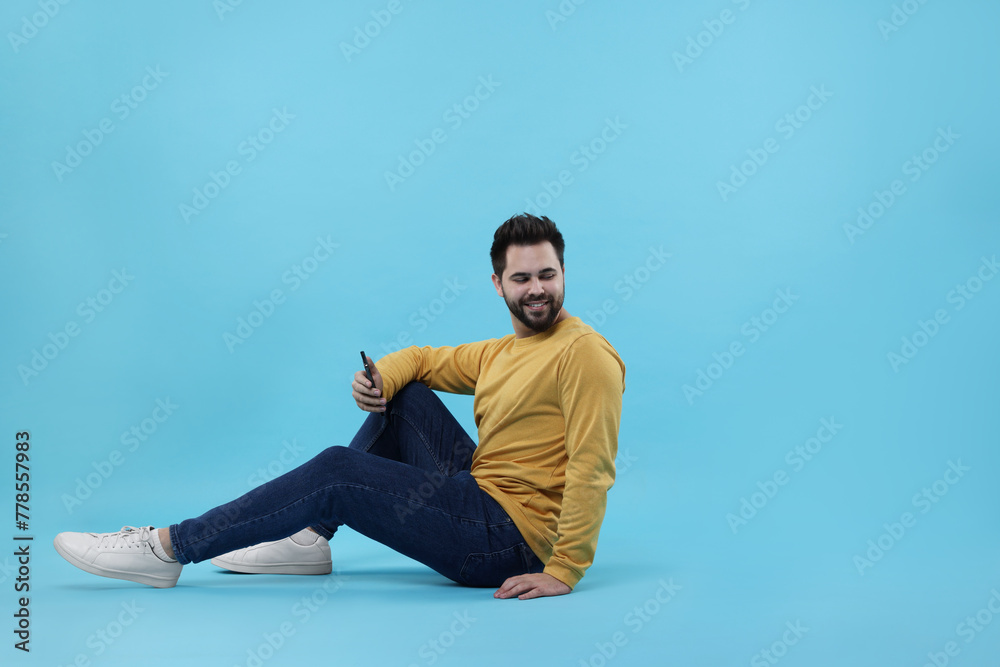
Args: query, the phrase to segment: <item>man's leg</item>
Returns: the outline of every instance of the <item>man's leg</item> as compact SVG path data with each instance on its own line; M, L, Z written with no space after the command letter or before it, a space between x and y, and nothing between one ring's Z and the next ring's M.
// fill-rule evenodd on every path
M422 384L410 383L391 400L386 415L370 414L349 447L331 447L305 464L196 519L170 526L170 539L181 563L201 561L242 546L280 539L309 525L328 538L341 523L425 564L453 580L472 585L498 585L506 577L543 568L501 506L480 489L468 471L475 445L435 394Z
M236 501L169 528L174 551L181 564L201 561L249 543L276 540L309 524L345 525L427 565L452 580L469 585L499 585L509 576L542 570L542 565L531 552L513 522L493 499L483 492L467 470L441 480L439 486L415 499L406 490L418 488L428 479L422 469L345 447L330 447L308 463L262 486Z
M381 414L371 413L350 443L349 448L407 464L419 468L425 472L426 479L409 491L414 500L432 492L442 477L451 477L460 472L470 470L476 445L435 393L420 382L412 382L399 390L387 404L387 411ZM337 528L337 524L319 524L309 527L327 539L331 539Z
M169 526L169 540L180 563L197 562L234 549L287 536L306 526L317 526L331 534L342 523L423 563L454 580L469 585L498 585L510 575L542 571L542 566L502 508L477 485L467 470L472 452L471 442L433 393L425 387L416 385L402 389L392 402L388 417L372 414L355 439L356 448L333 447L299 467L202 516ZM117 558L110 548L124 539L101 539L101 545L86 546L87 550L108 549L102 557ZM430 471L367 451L374 450L428 466ZM442 434L450 434L452 446L443 445ZM138 580L131 575L103 574ZM129 533L128 544L136 538Z
M413 499L433 493L442 478L470 468L475 445L435 393L421 383L414 382L402 388L387 405L386 413L371 413L351 443L351 448L415 466L425 471L427 479L410 492ZM331 550L328 542L337 528L337 524L325 525L320 523L281 540L266 542L243 548L212 558L211 562L222 568L244 573L327 574L332 570ZM160 529L160 541L169 544L168 529Z

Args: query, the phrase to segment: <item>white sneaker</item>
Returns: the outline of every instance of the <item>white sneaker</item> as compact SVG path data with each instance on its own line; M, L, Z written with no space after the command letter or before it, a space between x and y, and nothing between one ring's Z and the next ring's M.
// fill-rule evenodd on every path
M332 558L328 540L308 529L303 529L292 536L276 541L266 542L233 551L211 559L211 563L234 572L247 573L313 575L331 574L332 570Z
M101 576L132 581L159 588L167 588L175 586L183 566L178 562L168 562L155 555L149 542L152 526L137 528L126 526L116 533L92 533L64 532L57 535L54 540L54 547L60 555L73 565L87 572Z

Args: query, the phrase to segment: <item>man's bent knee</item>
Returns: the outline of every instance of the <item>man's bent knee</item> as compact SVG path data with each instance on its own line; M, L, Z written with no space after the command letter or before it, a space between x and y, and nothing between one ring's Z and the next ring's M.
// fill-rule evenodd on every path
M325 467L330 467L342 465L347 457L351 455L346 453L351 451L350 448L340 445L334 445L324 450L317 454L314 460Z
M426 385L418 381L411 381L396 392L387 404L387 410L386 414L391 414L393 410L398 410L413 405L420 405L425 406L429 403L436 403L443 407L443 403L439 397Z
M434 396L433 391L426 385L418 381L411 381L405 385L394 394L393 401L397 400L404 397L425 396L429 395Z

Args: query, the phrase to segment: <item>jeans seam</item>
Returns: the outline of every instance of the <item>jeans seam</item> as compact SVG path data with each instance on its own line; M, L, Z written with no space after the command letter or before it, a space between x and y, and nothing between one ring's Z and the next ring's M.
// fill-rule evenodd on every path
M355 486L361 488L370 488L363 485L351 484L347 484L340 482L334 482L315 491L266 514L258 516L252 519L248 519L241 522L232 524L221 530L217 530L213 533L208 535L204 535L190 542L191 545L213 538L224 531L245 526L259 521L268 519L311 498L316 495L327 491L332 487L340 485L349 486Z
M407 498L407 502L417 504L424 508L436 511L449 517L457 521L475 525L481 525L490 528L507 525L507 523L492 523L488 521L465 517L452 514L435 506L427 504L411 498ZM405 496L396 496L401 498Z
M186 551L186 546L179 538L176 524L171 524L168 529L172 549L175 553L177 560L183 564L187 564L191 561L186 558L185 549Z
M406 422L413 430L416 433L425 449L440 473L446 476L451 476L448 471L444 469L441 463L438 459L424 434L423 429L419 428L414 421L407 417L406 410L399 411L394 409L394 415Z
M202 536L186 544L180 543L179 547L183 553L188 547L213 538L224 531L239 528L272 518L276 515L306 501L319 494L327 492L331 488L339 486L373 490L386 495L418 504L427 509L434 510L459 521L478 525L495 526L504 524L493 524L478 520L454 515L437 507L416 501L391 491L387 492L377 488L361 484L338 482L334 482L317 490L267 514L262 515L237 523L232 524L221 530L217 530L211 534Z
M383 419L379 421L379 426L376 432L370 441L363 450L366 453L370 453L371 449L374 445L381 437L385 430L387 426L387 419Z
M524 554L520 548L521 544L514 544L506 548L490 552L473 552L467 553L465 558L459 571L459 577L468 585L476 585L474 584L469 584L468 570L473 563L483 566L490 562L495 568L495 563L506 554L510 553L518 557L522 565L521 569L527 572L529 568L525 567L526 561Z

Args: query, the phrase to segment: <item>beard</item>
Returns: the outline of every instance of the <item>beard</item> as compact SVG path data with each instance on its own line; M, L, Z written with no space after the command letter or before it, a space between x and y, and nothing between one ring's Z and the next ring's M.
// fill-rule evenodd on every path
M503 290L504 299L511 313L524 325L537 333L541 333L549 329L561 312L564 301L564 292L557 295L548 295L542 298L527 297L520 302L514 301L507 297L505 290ZM528 308L526 304L545 300L547 305L539 311L534 311Z

